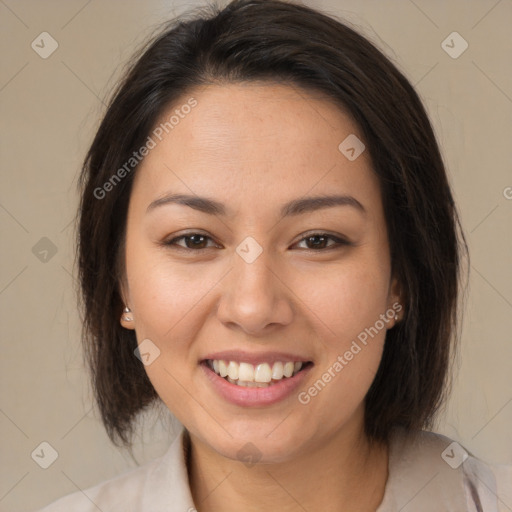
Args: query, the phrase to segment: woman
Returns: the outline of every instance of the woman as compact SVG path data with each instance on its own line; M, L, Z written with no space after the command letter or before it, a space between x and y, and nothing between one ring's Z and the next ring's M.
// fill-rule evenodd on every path
M408 81L371 43L340 22L305 6L272 0L235 0L223 9L213 9L173 22L149 43L117 89L86 158L82 172L78 254L85 319L84 339L103 422L112 441L129 446L137 413L161 400L184 426L164 457L88 490L62 498L43 511L292 511L496 510L502 482L489 467L448 438L426 431L445 396L455 337L460 261L465 245L439 149L422 103Z

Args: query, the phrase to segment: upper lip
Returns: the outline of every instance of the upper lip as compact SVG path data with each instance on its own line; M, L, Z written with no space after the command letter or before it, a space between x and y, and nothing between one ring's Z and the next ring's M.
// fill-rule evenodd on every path
M263 363L288 362L288 361L305 363L312 361L306 357L296 354L291 353L270 351L266 352L254 353L238 350L227 350L225 351L211 353L202 358L200 362L206 360L219 360L241 362L249 363L255 365Z

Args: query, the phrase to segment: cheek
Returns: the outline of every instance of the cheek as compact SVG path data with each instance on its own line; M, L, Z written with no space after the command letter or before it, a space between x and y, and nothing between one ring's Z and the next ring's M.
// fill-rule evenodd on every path
M194 340L199 336L198 331L204 320L202 313L204 309L201 300L215 284L214 276L200 278L185 265L171 264L167 258L149 251L145 253L138 247L131 252L127 266L127 274L136 325L136 334L139 345L143 340L148 339L158 347L158 356L144 368L155 390L166 405L181 422L189 422L196 418L198 422L204 412L190 397L198 391L193 389L194 371L198 371Z
M201 302L208 290L212 289L217 281L215 273L210 271L198 272L197 266L172 263L164 253L139 250L133 250L128 259L127 274L138 333L144 331L147 336L151 335L164 344L176 337L176 332L183 331L182 323L186 325L188 318L196 317L202 311Z
M361 257L325 268L317 272L301 273L294 281L293 289L311 312L316 314L310 318L317 317L317 329L325 335L329 341L339 340L341 349L346 341L354 338L366 328L373 326L381 314L385 312L387 308L389 281L389 271L387 267L379 265L376 261L369 261Z
M330 414L334 423L342 421L362 402L377 372L382 355L388 324L392 319L391 313L386 318L389 281L389 271L386 265L379 264L377 259L368 260L362 256L323 274L316 279L314 288L310 279L304 280L301 296L306 297L305 301L309 310L316 314L309 316L315 324L314 328L317 339L320 357L317 367L318 377L311 387L302 390L301 404L310 404L321 415Z
M310 413L327 421L332 429L336 430L341 424L345 424L358 408L362 407L367 393L374 379L381 360L383 344L383 336L378 336L365 346L357 342L335 356L312 383L309 388L305 389L300 397L300 401L306 408L310 407ZM351 360L346 356L351 353Z
M318 313L321 320L315 326L320 357L317 365L315 377L306 388L299 390L298 401L311 413L311 417L320 418L325 422L325 428L335 430L349 419L356 409L361 406L378 370L382 356L388 324L381 318L381 314L390 321L391 317L386 317L387 282L381 276L370 273L351 272L345 275L338 274L324 294L311 298L315 303L309 303L310 308Z

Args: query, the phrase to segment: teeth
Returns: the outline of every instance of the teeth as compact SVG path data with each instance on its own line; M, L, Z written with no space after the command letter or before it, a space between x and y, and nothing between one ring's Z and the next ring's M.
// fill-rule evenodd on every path
M283 363L281 362L277 362L273 364L272 374L272 378L276 380L282 379L284 374L283 371Z
M294 363L292 362L286 362L284 365L284 367L283 372L285 377L290 377L293 375L294 367Z
M267 387L274 384L275 383L266 383L252 382L236 380L231 379L228 377L225 378L231 383L244 387L256 387L260 388Z
M222 377L226 377L228 374L227 366L225 362L223 360L217 361L215 360L213 363L214 368L215 372L221 376ZM218 370L215 370L215 362L217 362L218 366Z
M230 361L227 367L228 375L232 380L238 380L239 366L236 362Z
M254 375L254 381L262 383L269 383L272 379L272 373L269 364L265 363L257 365ZM252 366L251 364L247 366ZM245 363L240 363L243 364Z
M238 377L239 381L254 381L254 369L253 365L246 363L241 362L239 366ZM232 363L235 364L237 363Z
M284 377L289 378L293 376L301 370L303 363L290 361L284 362L275 362L272 366L267 363L258 364L256 367L250 363L242 362L218 360L209 361L210 367L219 375L226 378L230 382L245 387L266 387L280 380Z

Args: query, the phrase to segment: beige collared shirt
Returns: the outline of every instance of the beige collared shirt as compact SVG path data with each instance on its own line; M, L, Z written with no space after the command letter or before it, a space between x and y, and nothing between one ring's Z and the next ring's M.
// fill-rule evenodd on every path
M469 454L459 445L448 438L438 434L422 431L413 438L407 438L400 429L391 438L389 454L389 474L383 500L376 512L499 512L512 510L512 466L490 466ZM133 512L196 512L188 481L185 451L186 436L183 427L165 455L146 464L85 490L68 495L43 508L39 512Z

